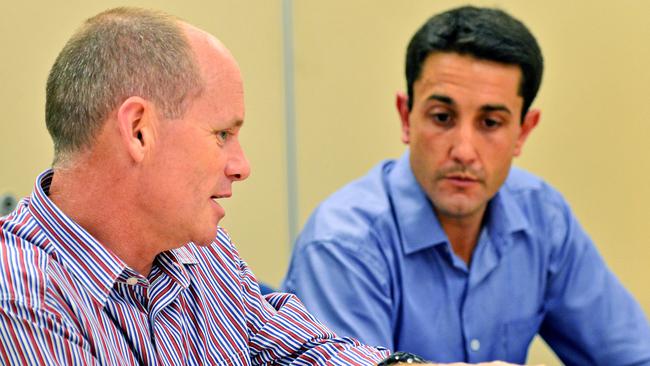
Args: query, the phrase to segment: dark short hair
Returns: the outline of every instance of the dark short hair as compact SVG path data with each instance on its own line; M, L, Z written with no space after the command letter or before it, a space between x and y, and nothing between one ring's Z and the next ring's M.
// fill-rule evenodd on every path
M177 19L161 12L136 8L115 8L101 13L87 20L66 44L58 56L49 74L46 89L46 125L54 143L54 165L62 163L73 153L89 147L111 112L130 96L137 96L152 101L166 118L177 118L182 116L191 97L199 94L202 88L201 76L192 51Z
M435 52L451 52L491 61L519 66L523 75L518 93L523 97L522 119L532 103L540 87L543 70L543 59L540 48L535 38L523 23L499 9L464 6L438 14L428 19L412 37L407 49L405 70L410 110L413 102L413 84L420 76L423 64L429 55Z

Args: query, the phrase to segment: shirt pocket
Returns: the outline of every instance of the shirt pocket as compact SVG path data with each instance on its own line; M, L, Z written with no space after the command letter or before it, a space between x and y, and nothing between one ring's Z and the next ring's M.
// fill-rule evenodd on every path
M534 337L538 332L542 321L544 317L544 313L540 313L533 316L508 322L504 326L504 341L506 360L510 362L525 363L529 347Z

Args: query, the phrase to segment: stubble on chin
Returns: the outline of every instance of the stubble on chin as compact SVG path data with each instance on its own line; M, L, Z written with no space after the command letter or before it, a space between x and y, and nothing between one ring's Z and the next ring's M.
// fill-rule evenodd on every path
M438 216L444 216L453 219L462 219L473 215L481 211L486 206L486 202L484 202L477 197L472 197L472 193L459 191L455 192L439 191L428 195L429 199Z

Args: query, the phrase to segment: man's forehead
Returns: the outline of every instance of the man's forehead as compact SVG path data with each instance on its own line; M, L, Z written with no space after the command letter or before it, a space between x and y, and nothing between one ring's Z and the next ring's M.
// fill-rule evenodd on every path
M432 52L426 57L422 63L420 77L427 69L434 70L442 69L453 70L462 70L465 72L479 72L488 69L505 71L513 74L520 78L522 75L521 67L517 64L502 62L476 56L471 54L454 52Z
M230 55L229 51L221 41L211 34L191 24L180 21L179 24L192 48L199 47L206 47L214 49L221 53L225 54Z
M194 55L196 61L201 70L204 77L209 77L211 72L233 72L239 75L239 66L229 50L221 41L211 34L190 24L183 22L178 22Z
M520 67L516 65L497 62L456 53L433 53L423 62L420 74L414 85L414 89L427 94L418 96L422 98L429 98L431 94L445 95L448 90L462 89L476 93L488 93L505 96L519 96L522 74Z

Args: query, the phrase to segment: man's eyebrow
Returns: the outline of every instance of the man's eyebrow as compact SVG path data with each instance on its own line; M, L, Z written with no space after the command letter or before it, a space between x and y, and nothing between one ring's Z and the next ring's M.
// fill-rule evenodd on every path
M234 121L231 128L239 128L243 125L244 121L242 120L237 120L235 121Z
M429 100L435 100L441 102L445 104L453 105L455 104L454 100L450 97L445 95L436 94L432 94L426 99Z
M481 107L482 112L487 112L502 111L507 113L512 114L511 110L507 106L503 104L486 104ZM436 94L431 94L426 100L435 100L445 104L451 105L455 105L455 101L450 97L446 95Z
M503 111L509 114L513 114L512 113L508 107L502 104L489 104L481 107L481 110L485 112Z

